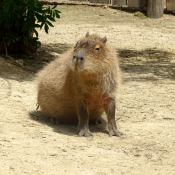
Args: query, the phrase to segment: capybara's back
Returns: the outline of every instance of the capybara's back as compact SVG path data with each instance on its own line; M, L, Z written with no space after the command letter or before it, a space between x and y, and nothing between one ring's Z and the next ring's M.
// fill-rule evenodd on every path
M38 104L40 107L43 114L55 118L63 124L78 123L78 134L81 136L88 136L92 135L88 128L89 121L95 121L100 118L103 112L106 112L108 118L109 134L110 136L115 135L121 135L116 126L115 119L115 101L116 93L120 80L120 71L117 57L115 51L106 44L107 38L101 38L97 35L90 35L87 33L85 37L77 42L74 48L70 50L59 58L47 65L44 69L39 72L37 77L38 83Z

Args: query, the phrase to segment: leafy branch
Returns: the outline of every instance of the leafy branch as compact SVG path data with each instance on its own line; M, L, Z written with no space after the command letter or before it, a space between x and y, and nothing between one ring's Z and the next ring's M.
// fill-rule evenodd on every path
M4 43L5 50L11 46L12 45L21 42L21 44L24 48L28 48L31 44L31 46L35 46L37 49L37 42L39 38L37 30L38 27L40 29L44 28L45 32L48 33L50 27L54 27L53 23L51 22L55 22L56 18L60 18L60 11L56 9L56 5L52 7L48 6L44 6L44 4L35 0L0 0L0 42ZM7 50L5 54L8 54Z

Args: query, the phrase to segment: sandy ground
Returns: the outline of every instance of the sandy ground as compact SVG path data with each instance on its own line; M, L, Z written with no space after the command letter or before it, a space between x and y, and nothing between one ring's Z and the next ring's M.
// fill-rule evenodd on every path
M109 175L113 174L117 175L121 174L130 175L175 175L175 105L175 17L171 15L165 15L160 19L142 19L135 13L126 12L112 9L95 7L81 6L68 6L64 5L57 8L61 11L61 19L56 22L48 35L42 30L39 33L42 46L34 56L22 55L16 55L15 59L23 63L24 66L37 70L45 64L75 44L78 39L85 35L88 30L91 33L97 33L108 38L108 42L114 46L119 55L121 67L123 71L123 84L118 95L118 101L116 118L119 129L125 134L121 137L109 137L106 124L94 126L90 126L90 130L94 133L94 137L87 138L83 137L77 137L76 132L76 126L53 125L49 120L43 118L40 112L35 112L36 104L36 87L34 81L35 74L24 70L3 60L5 55L0 55L0 171L2 175L13 174L34 174L38 175L42 174L51 175L63 174L70 175L78 174L95 175ZM22 60L23 56L27 59Z

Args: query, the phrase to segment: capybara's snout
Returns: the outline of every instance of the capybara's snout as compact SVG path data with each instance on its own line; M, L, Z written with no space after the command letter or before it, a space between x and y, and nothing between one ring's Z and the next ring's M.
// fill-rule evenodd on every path
M82 61L83 63L84 57L82 56L73 56L73 61L76 61L81 63Z
M85 58L83 53L81 52L74 54L72 61L72 64L73 70L77 71L81 71L83 69L85 62Z

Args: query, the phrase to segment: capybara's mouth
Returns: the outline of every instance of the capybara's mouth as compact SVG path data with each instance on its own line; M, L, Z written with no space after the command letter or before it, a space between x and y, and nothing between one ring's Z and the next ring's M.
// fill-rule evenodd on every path
M75 70L78 71L78 61L76 61L75 66Z
M76 71L82 71L82 63L77 60L75 62L74 59L72 65L73 63L73 69Z

